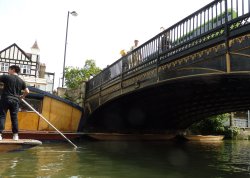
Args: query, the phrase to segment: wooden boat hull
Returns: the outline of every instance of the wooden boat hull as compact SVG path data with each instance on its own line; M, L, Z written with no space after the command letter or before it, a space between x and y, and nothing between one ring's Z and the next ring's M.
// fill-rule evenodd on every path
M20 151L31 148L37 146L41 145L42 143L41 141L28 139L20 139L16 141L12 139L4 139L0 141L0 152L7 152Z
M24 139L31 139L40 140L47 141L45 140L51 141L55 140L56 141L64 141L65 139L56 131L20 131L19 134L19 138ZM68 139L72 140L79 139L84 135L85 135L84 133L76 132L75 133L71 132L62 132ZM13 134L10 132L4 132L3 135L4 138L11 139Z
M165 140L170 140L174 138L175 138L176 135L174 134L129 134L111 133L88 133L87 135L91 138L98 140L105 141L140 141L138 140L147 141Z
M224 139L224 135L187 135L183 137L185 137L185 138L191 141L220 141Z

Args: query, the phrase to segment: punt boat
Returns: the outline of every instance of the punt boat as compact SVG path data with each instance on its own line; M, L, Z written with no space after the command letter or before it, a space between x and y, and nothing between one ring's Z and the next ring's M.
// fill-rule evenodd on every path
M224 139L224 135L184 135L184 136L187 140L194 141L220 141Z
M33 87L29 87L30 93L26 96L25 100L37 111L43 116L53 125L69 139L76 139L81 137L84 133L78 132L80 122L83 118L83 108L70 101L49 93ZM19 130L19 138L22 139L52 140L63 140L65 139L46 122L35 112L30 109L25 103L21 102L20 105L20 109L18 114ZM5 129L3 133L3 138L5 139L12 138L11 123L9 111L6 118Z
M20 151L28 149L42 144L42 142L37 140L24 139L20 139L16 141L11 139L4 139L0 141L0 153L5 152L9 152Z
M137 140L144 141L153 141L170 140L175 138L176 136L177 135L173 133L169 133L147 134L133 134L113 133L88 133L87 135L91 138L95 140L106 141L139 141Z

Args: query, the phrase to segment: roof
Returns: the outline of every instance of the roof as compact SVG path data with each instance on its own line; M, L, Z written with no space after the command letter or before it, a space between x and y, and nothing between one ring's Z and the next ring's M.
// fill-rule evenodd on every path
M31 53L26 53L26 54L30 59L32 55Z
M35 42L31 48L36 49L40 50L39 49L37 42L36 40Z
M10 55L7 56L7 58L11 59L15 59L19 58L17 56L19 55L14 55L14 53L18 54L19 51L22 55L24 55L30 62L31 60L31 55L30 55L22 50L17 44L13 43L13 44L0 51L0 58L4 56L5 56L6 53ZM16 56L15 58L12 56Z

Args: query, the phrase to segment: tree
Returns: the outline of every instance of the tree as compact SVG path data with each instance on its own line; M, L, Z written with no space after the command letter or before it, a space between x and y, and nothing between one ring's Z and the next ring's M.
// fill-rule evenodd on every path
M66 67L65 70L65 83L68 88L72 88L72 89L76 88L84 81L88 80L90 78L91 74L92 76L98 74L101 70L100 68L96 66L95 62L93 59L89 59L85 61L85 64L83 68L75 67Z
M190 129L192 133L197 134L203 134L207 135L212 134L221 134L225 132L226 127L224 126L224 122L229 119L229 114L227 113L219 115L218 115L207 118L199 122L192 125L189 129Z

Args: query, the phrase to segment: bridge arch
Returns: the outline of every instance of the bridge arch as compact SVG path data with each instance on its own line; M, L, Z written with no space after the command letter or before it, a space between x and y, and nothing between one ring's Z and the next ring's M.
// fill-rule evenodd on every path
M250 74L225 74L221 75L197 76L169 81L140 90L120 96L102 105L92 114L90 116L86 127L95 131L120 132L156 132L170 130L182 130L187 128L194 123L211 116L228 112L241 111L249 109L250 105Z

